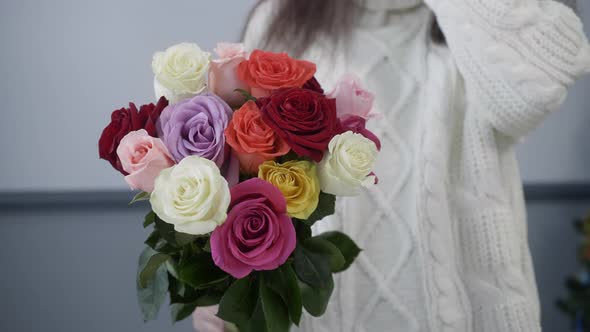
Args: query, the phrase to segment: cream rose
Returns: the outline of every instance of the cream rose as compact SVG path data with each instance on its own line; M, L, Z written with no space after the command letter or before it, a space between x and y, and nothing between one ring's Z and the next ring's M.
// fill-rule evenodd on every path
M328 151L319 165L319 175L321 188L323 192L339 196L354 196L359 194L361 187L366 187L375 183L375 177L371 173L374 167L378 153L375 143L361 135L349 131L336 136L330 141Z
M155 187L150 199L153 211L164 221L174 225L175 230L182 233L201 235L212 232L215 228L225 222L230 201L230 193L228 183L222 176L219 169L213 161L197 156L190 156L185 158L177 165L162 171L155 181Z
M153 56L152 67L155 76L154 83L156 98L164 96L172 103L195 96L200 93L206 88L207 78L211 56L210 53L202 51L197 44L189 43L181 43L170 47L165 52L158 52Z

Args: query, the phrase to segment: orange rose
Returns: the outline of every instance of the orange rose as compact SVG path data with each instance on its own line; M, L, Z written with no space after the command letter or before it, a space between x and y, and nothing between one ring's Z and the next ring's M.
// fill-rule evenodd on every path
M262 119L262 113L256 103L249 101L235 112L231 121L225 131L226 140L236 153L240 162L242 172L250 174L257 174L259 165L268 160L287 154L290 150L288 144L275 133Z
M316 71L316 65L312 62L290 58L286 53L275 53L258 50L254 50L251 54L249 60L243 61L238 67L238 77L251 87L253 97L265 97L269 96L271 91L282 88L300 88L309 80L313 77Z

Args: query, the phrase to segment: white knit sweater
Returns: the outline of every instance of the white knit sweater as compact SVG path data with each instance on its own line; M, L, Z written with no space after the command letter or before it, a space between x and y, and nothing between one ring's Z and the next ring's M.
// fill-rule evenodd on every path
M357 73L377 96L377 108L383 114L371 127L381 139L383 147L376 171L380 179L379 185L358 198L340 200L337 217L319 223L319 231L336 228L350 234L364 250L352 268L338 276L336 289L326 315L319 319L306 317L300 326L303 331L348 332L379 331L512 332L540 330L539 304L527 237L526 215L519 173L514 151L515 142L539 125L547 114L558 109L573 81L590 69L590 49L579 19L569 8L550 0L426 0L428 7L417 0L366 0L363 19L354 31L348 49L326 50L320 40L305 56L318 64L318 77L328 91L340 75L347 72ZM256 48L273 10L272 4L266 3L258 8L248 28L245 43ZM438 45L431 41L429 29L434 11L447 39L447 45Z

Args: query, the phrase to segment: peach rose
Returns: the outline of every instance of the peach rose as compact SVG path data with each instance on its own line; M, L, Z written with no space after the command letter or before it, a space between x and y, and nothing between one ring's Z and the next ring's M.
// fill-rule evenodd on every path
M268 160L287 154L290 150L288 144L277 135L262 119L262 113L256 103L249 101L235 112L231 121L225 131L226 140L236 153L240 162L242 171L249 174L257 174L259 165Z
M162 170L170 167L174 165L172 158L161 140L148 135L147 130L141 129L141 130L129 132L121 141L117 149L117 154L120 158L123 169L130 174L125 177L126 181L132 189L139 189L148 192L152 192L154 188L154 183L156 178Z
M334 90L328 93L328 97L336 99L337 111L338 117L343 120L350 116L358 116L362 118L367 119L371 117L370 111L371 112L375 98L373 94L364 89L359 78L351 74L347 74L340 78Z
M316 71L316 65L311 62L291 58L285 53L275 53L258 50L254 50L251 54L249 60L241 62L238 68L238 77L250 86L252 95L257 98L269 96L271 91L282 88L300 88L309 80L313 77Z
M238 78L237 73L237 69L240 63L247 60L247 53L244 49L243 44L219 43L215 51L220 59L212 60L210 64L209 79L210 91L219 96L231 106L238 106L242 104L244 100L243 96L239 93L235 92L236 89L242 89L248 91L249 87L246 83Z

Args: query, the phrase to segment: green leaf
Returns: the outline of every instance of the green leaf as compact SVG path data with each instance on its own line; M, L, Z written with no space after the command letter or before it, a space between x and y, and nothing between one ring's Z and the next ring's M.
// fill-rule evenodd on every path
M215 292L211 290L206 291L206 292L199 296L195 302L198 306L210 306L219 304L223 295L223 293L219 292Z
M354 241L347 235L343 233L334 231L335 232L327 232L317 236L324 239L328 241L338 248L342 254L345 260L345 264L339 269L333 272L340 272L345 270L349 268L354 261L362 250L358 247Z
M302 220L298 219L293 219L292 222L294 223L294 227L296 231L297 239L300 241L304 241L309 238L311 237L312 233L311 227Z
M161 267L163 263L167 261L171 257L167 255L159 253L155 253L154 255L150 257L144 267L141 271L139 275L139 284L141 288L146 288L149 282L153 280L157 270Z
M207 239L207 240L203 248L203 252L204 251L208 253L211 253L211 248L210 239Z
M156 271L152 279L148 281L146 287L140 287L140 275L148 263L151 257L157 254L152 248L146 248L142 253L139 260L137 276L137 288L138 300L144 321L157 319L156 318L161 305L165 300L169 285L168 280L168 274L164 265L161 265Z
M304 221L311 226L316 222L322 219L335 213L336 196L322 192L320 192L318 206L314 212Z
M145 201L150 199L151 193L145 192L141 192L137 194L136 194L133 199L129 202L129 205L131 205L137 202L141 201Z
M194 241L197 237L198 236L183 233L177 232L175 232L175 242L177 246L181 247L190 243Z
M183 320L189 316L194 312L197 307L197 303L182 304L184 303L173 303L175 304L171 304L170 308L171 312L171 318L173 322L177 322Z
M258 302L258 282L252 276L242 279L238 279L230 286L221 299L217 316L226 321L231 322L239 326L245 324L250 320L254 313Z
M265 317L263 310L261 298L259 297L257 292L257 300L255 303L255 307L253 308L253 312L251 316L248 321L244 322L245 323L236 324L239 331L242 332L274 332L268 330Z
M229 278L229 275L217 267L209 254L203 254L199 255L193 255L185 261L182 264L179 268L179 279L196 289L206 289Z
M331 276L329 257L325 255L315 253L307 249L304 245L298 244L294 252L294 258L293 267L299 279L313 287L326 287Z
M154 223L156 218L156 214L152 211L150 211L145 217L143 225L144 228L146 228L150 225Z
M290 323L288 310L280 296L267 287L264 279L260 284L260 296L265 320L268 331L277 332L288 332L290 327Z
M158 230L162 238L167 242L173 245L176 245L176 233L174 229L174 225L167 223L161 219L156 215L155 216L155 229Z
M307 284L303 282L299 282L299 286L301 290L301 293L303 306L308 313L315 317L322 316L325 312L329 303L330 298L332 294L334 287L334 281L331 275L326 286L320 288L312 287Z
M314 237L305 241L303 244L307 249L317 254L324 255L329 259L331 272L341 271L346 262L344 257L340 250L333 244L327 240L323 238L319 237Z
M174 277L175 279L179 279L178 269L178 265L172 260L167 260L165 263L168 273Z
M173 225L165 222L156 215L154 215L155 230L157 230L161 238L165 240L169 244L175 247L181 248L190 243L194 242L198 237L194 235L176 232ZM160 246L163 247L163 245Z
M257 99L254 97L247 91L243 89L235 89L234 92L238 92L238 93L242 94L242 95L246 101L252 101L256 102Z
M154 230L148 237L144 243L154 250L156 250L157 245L159 240L161 239L160 234L157 230Z
M302 312L302 303L300 291L297 280L297 277L291 265L286 264L273 271L270 271L264 275L264 283L282 298L283 302L287 305L290 319L294 324L299 325Z

